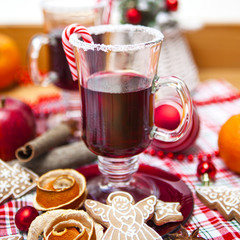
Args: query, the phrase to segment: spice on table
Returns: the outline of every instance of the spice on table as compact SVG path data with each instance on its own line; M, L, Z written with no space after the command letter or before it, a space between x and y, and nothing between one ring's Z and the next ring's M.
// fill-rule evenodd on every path
M76 129L77 123L74 121L67 121L69 122L65 122L61 123L55 127L47 131L43 134L36 138L31 141L28 142L23 146L17 149L15 153L17 159L22 162L27 162L32 160L45 153L51 149L62 144L66 143L73 134Z
M197 228L189 235L186 229L181 225L180 228L179 232L181 233L177 233L169 234L169 239L172 240L205 240L204 238L200 237L197 236L199 232L199 228Z
M68 142L74 135L77 126L75 121L66 121L68 122L61 123L55 127L47 131L40 136L31 141L27 142L24 146L21 147L16 150L16 157L22 165L32 170L36 173L40 175L45 173L51 170L59 168L76 168L82 165L91 163L97 158L85 145L82 141Z
M28 162L23 162L20 164L32 170L36 173L40 175L45 173L51 170L61 168L77 168L85 164L89 164L96 160L96 155L91 152L85 145L83 141L78 141L80 142L75 142L67 144L57 147L33 160Z

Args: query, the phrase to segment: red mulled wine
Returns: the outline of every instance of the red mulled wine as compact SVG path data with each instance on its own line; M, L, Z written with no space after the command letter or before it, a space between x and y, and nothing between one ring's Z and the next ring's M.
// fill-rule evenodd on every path
M132 73L113 73L109 72L96 75L87 81L87 86L81 86L82 108L82 137L89 149L93 152L98 155L109 157L118 158L133 156L142 152L150 143L150 133L153 126L153 113L154 97L152 93L151 94L150 80L145 77Z
M50 36L49 50L50 60L50 70L56 72L58 76L58 80L54 83L57 86L62 89L69 90L78 90L78 83L77 81L73 81L63 48L62 43L62 37L61 39L62 30L55 30L49 34Z

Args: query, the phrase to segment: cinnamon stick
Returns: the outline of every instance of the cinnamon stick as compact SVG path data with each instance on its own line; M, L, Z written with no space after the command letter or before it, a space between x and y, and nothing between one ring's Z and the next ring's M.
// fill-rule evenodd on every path
M22 162L26 162L30 161L35 158L36 158L52 149L57 146L61 145L67 142L67 141L73 134L76 129L77 123L74 121L67 121L69 122L65 122L61 123L55 127L47 131L43 134L29 142L28 142L23 146L17 149L15 153L16 158L20 161Z
M64 145L57 147L50 151L45 154L38 157L32 161L25 162L21 162L21 164L31 170L40 175L41 175L51 170L56 169L73 168L77 168L85 164L88 164L92 162L97 158L95 154L94 154L85 146L84 142L80 141L79 142L75 142Z

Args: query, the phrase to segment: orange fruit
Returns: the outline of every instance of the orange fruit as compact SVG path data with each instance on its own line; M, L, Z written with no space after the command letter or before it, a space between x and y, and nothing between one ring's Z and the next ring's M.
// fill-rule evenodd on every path
M0 90L2 90L6 88L11 86L15 81L16 80L15 78L16 74L19 69L20 65L20 52L16 43L12 38L6 35L2 34L0 34Z
M228 168L233 171L237 173L240 173L240 113L229 118L222 126L219 133L218 140L219 152L220 156L223 160Z

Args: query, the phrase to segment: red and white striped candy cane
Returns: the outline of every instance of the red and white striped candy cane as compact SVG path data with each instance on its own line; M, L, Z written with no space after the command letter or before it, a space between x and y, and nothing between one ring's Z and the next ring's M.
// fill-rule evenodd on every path
M62 33L62 39L63 49L64 49L68 64L69 64L70 70L74 81L78 79L77 69L75 59L73 50L72 46L69 41L70 35L74 33L79 33L84 41L88 43L94 42L90 34L85 27L77 24L71 24L64 29Z
M110 20L112 9L113 0L96 0L96 3L99 4L102 2L106 2L106 5L104 9L103 17L102 21L103 19L103 24L109 24L110 22Z
M108 3L104 19L104 24L109 24L110 23L110 19L112 10L112 0L109 0Z

